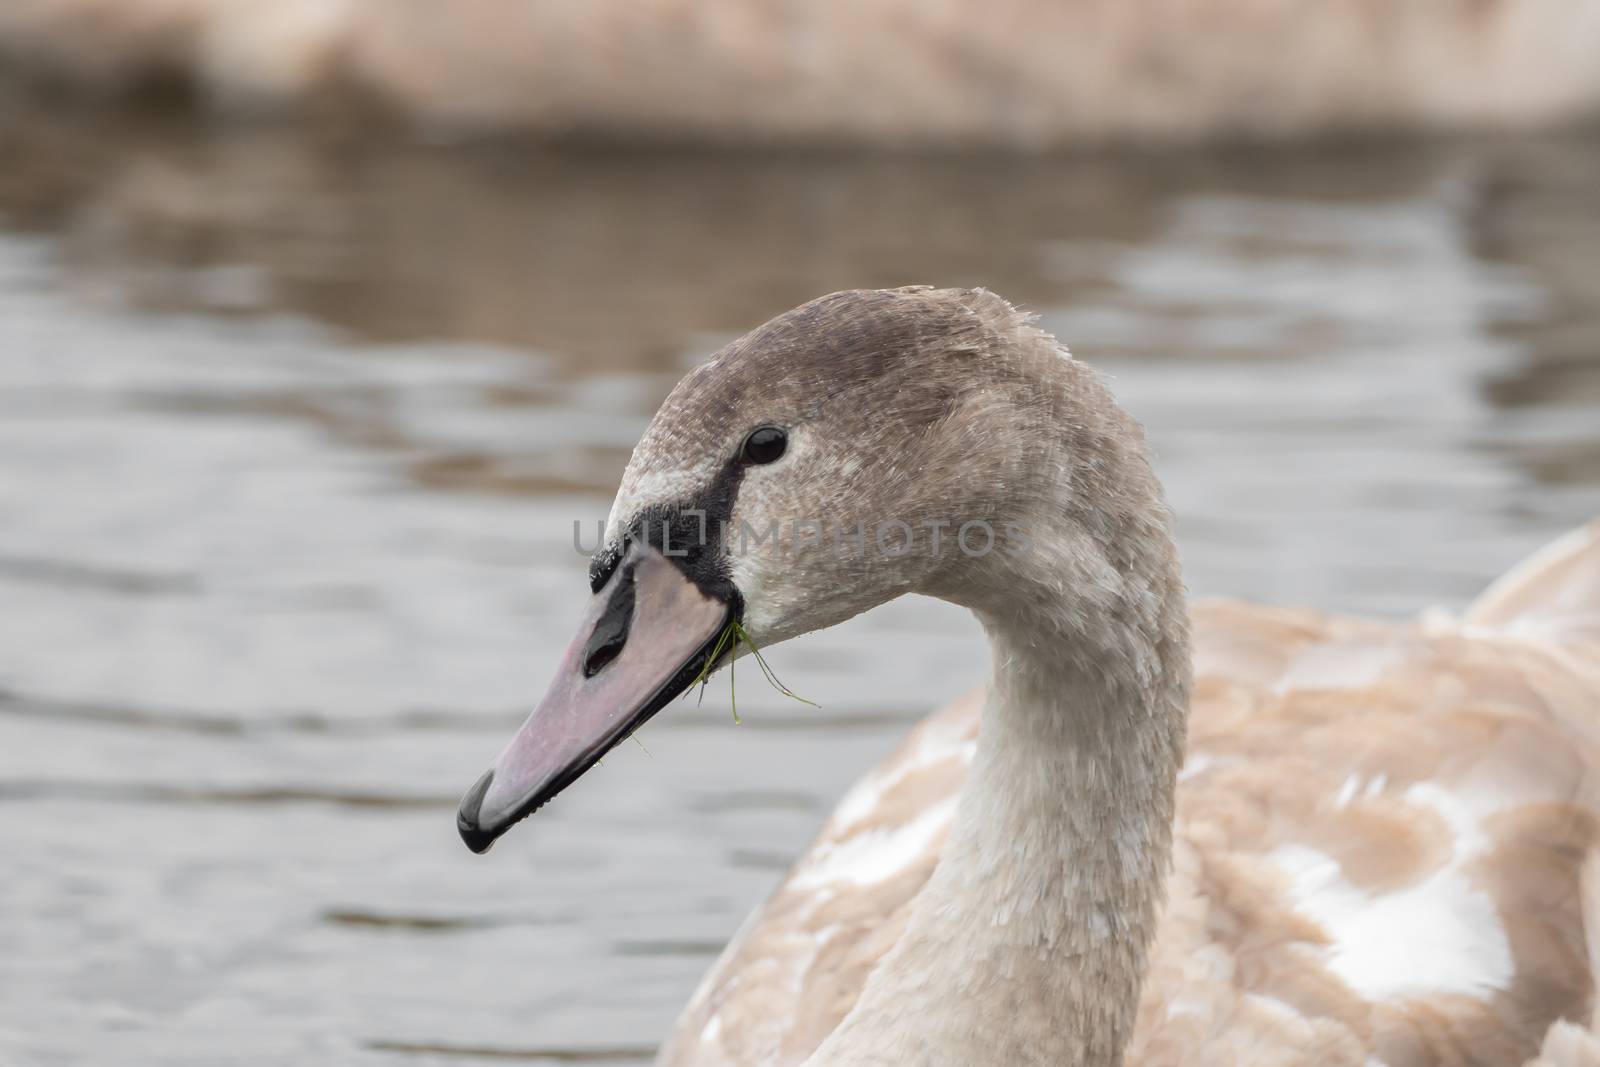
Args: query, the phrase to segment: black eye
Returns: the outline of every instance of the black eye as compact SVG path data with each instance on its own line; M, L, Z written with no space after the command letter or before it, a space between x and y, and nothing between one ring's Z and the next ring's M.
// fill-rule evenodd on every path
M744 461L751 464L769 464L782 457L786 449L787 437L785 431L776 427L766 426L752 431L746 439L742 451Z

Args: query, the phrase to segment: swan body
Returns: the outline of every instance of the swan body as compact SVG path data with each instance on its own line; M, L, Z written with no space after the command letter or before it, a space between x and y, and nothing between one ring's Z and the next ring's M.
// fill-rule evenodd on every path
M1178 783L1174 867L1127 1063L1142 1065L1520 1064L1548 1043L1543 1067L1600 1064L1600 1044L1591 1030L1598 897L1593 860L1596 744L1600 742L1600 526L1597 521L1490 588L1461 618L1386 625L1220 600L1194 605L1196 676L1187 761ZM849 1010L871 970L903 930L913 901L935 866L977 741L983 701L973 692L929 717L849 791L817 838L704 978L662 1051L662 1067L800 1064Z
M590 576L595 596L545 700L461 804L461 836L478 852L563 789L686 686L739 653L830 625L908 591L940 596L973 611L992 649L990 684L932 717L850 792L811 848L711 970L660 1057L666 1067L890 1067L1116 1067L1120 1064L1299 1064L1406 1067L1440 1064L1600 1064L1592 1020L1599 925L1600 523L1574 534L1506 576L1461 617L1392 625L1231 603L1187 605L1168 515L1139 430L1093 373L993 293L921 288L832 294L771 321L697 368L671 393L633 454ZM933 530L1004 529L1002 550L954 552ZM892 552L864 530L889 522L904 533ZM862 530L824 543L803 525Z

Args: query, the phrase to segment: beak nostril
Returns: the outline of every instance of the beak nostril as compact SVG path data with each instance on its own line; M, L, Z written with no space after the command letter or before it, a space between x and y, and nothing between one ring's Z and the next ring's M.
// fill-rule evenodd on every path
M618 657L626 643L633 619L635 595L633 566L629 565L622 568L615 578L615 586L584 650L582 662L582 671L585 678L592 678Z
M583 673L586 678L595 676L619 655L625 643L626 634L619 634L596 647L592 644L586 652L583 668Z

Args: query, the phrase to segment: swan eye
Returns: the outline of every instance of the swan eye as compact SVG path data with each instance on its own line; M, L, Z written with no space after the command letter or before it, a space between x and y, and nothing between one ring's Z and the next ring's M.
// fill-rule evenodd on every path
M783 456L787 443L787 436L784 430L769 425L753 430L745 440L742 451L744 461L751 464L770 464Z

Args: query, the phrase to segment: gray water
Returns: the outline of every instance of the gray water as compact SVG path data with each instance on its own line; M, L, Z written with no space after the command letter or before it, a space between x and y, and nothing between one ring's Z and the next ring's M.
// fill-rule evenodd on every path
M165 123L11 118L0 124L0 1064L278 1064L643 1063L722 943L815 830L840 792L923 712L983 677L976 627L946 605L905 601L771 653L775 669L820 712L743 683L733 725L724 682L672 709L488 857L471 857L454 836L453 807L539 694L587 595L571 522L601 517L632 442L673 380L726 338L828 289L924 282L986 285L1037 310L1146 422L1171 493L1194 591L1395 617L1462 602L1520 555L1600 510L1600 139L1567 139L1048 161L540 152L512 148L388 147L267 132L232 134Z

